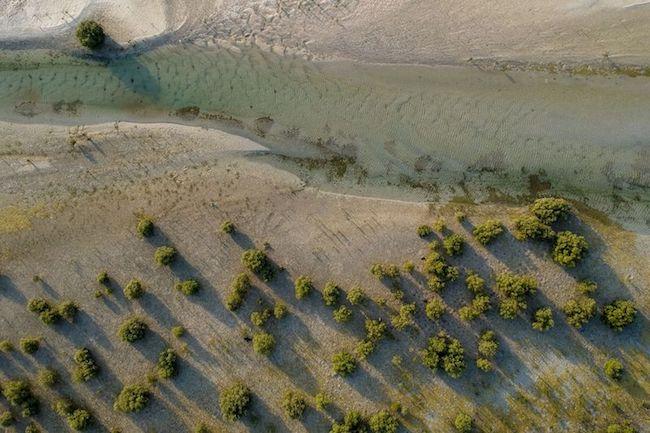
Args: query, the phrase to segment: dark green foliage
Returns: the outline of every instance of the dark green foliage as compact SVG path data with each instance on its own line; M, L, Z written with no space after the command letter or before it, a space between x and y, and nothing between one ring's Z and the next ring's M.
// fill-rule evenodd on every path
M121 340L125 342L132 343L141 339L144 338L145 334L148 329L148 325L142 320L138 318L131 318L124 321L121 325L118 331L118 334Z
M251 403L252 393L248 387L241 383L237 383L223 390L220 396L219 403L223 418L228 421L235 421L244 416Z
M83 382L90 380L99 373L99 366L88 348L78 348L75 353L73 359L75 363L75 367L73 372L73 376L76 381Z
M77 431L84 430L89 427L92 421L92 417L88 411L84 409L76 407L71 401L64 399L60 399L54 403L53 407L56 413L65 418L70 428Z
M342 351L333 355L332 360L332 366L335 373L344 377L350 375L356 370L357 366L357 362L353 355L346 351Z
M231 289L226 301L226 305L229 310L234 311L240 307L244 300L245 296L251 287L250 278L248 274L244 273L240 273L233 281L231 284Z
M483 294L477 294L473 299L469 305L466 305L460 308L459 315L462 320L468 321L473 320L477 318L486 312L491 308L489 295Z
M310 294L314 287L311 278L303 275L298 277L294 282L295 290L295 295L297 299L302 299Z
M559 198L546 197L538 199L530 206L531 213L537 217L544 224L550 225L561 219L565 219L571 211L571 207L566 200Z
M332 426L330 433L368 433L368 428L367 421L361 413L357 411L351 411L346 413L343 420L339 422L335 422Z
M514 236L521 241L529 239L536 240L544 240L553 238L556 234L549 225L542 223L535 215L525 215L514 219Z
M260 354L269 356L275 347L276 343L275 338L270 334L266 332L259 332L254 334L252 339L253 347L254 351Z
M61 318L61 317L58 311L54 309L50 309L52 310L47 310L40 313L39 317L44 324L51 325L57 323Z
M540 308L535 311L532 318L532 328L538 331L543 332L548 330L554 326L554 322L551 307L545 307L544 308Z
M592 298L581 296L582 297L575 298L569 301L564 305L563 310L566 315L568 323L576 329L580 329L588 322L592 319L596 312L596 301Z
M524 275L516 275L508 272L504 272L496 276L496 287L502 299L500 305L500 310L499 314L504 318L509 319L514 319L519 312L527 308L525 300L527 295L534 294L537 288L537 282L533 277Z
M26 427L25 429L25 433L41 433L41 431L34 422L30 422Z
M387 410L381 410L370 417L368 421L369 426L372 433L396 433L399 426L399 422L397 418Z
M101 271L97 276L96 278L98 283L103 285L107 285L108 284L110 280L107 272L105 271Z
M326 283L326 284L322 292L322 297L325 305L329 306L333 306L337 304L339 300L340 296L341 290L336 283L330 281Z
M197 293L200 289L200 285L198 281L194 279L189 279L184 281L176 283L175 289L180 292L187 296L193 295Z
M416 233L417 231L418 236L423 238L428 236L432 234L433 232L432 228L430 226L426 225L422 225L417 228Z
M43 298L33 298L29 300L27 306L28 310L34 313L41 313L52 310L52 306L50 302Z
M29 383L23 380L9 380L2 383L2 394L12 407L13 406L19 408L23 417L28 417L37 414L39 410L39 402L32 392Z
M445 312L446 310L444 303L440 300L435 298L431 298L427 303L425 307L425 311L427 318L433 321L439 320Z
M366 337L358 343L355 349L357 356L361 359L366 359L376 348L380 340L384 338L387 330L386 324L380 320L367 319L365 322Z
M442 331L428 340L428 344L422 354L424 365L435 371L437 368L442 367L450 376L455 378L460 377L466 366L464 356L464 349L458 340L449 336L443 331Z
M476 294L483 293L485 289L485 280L476 273L472 271L469 271L465 281L467 287L472 293Z
M177 364L178 364L176 352L170 348L166 348L160 352L157 364L157 371L159 377L167 379L172 377L177 374Z
M105 38L104 30L100 24L91 20L85 20L78 25L76 31L76 36L80 44L85 47L91 49L98 49L103 45Z
M193 431L193 433L214 433L214 432L207 424L203 423L199 423Z
M12 425L15 421L14 417L13 416L10 411L7 411L0 413L0 426L4 427L8 427Z
M397 265L384 263L376 263L371 266L370 273L374 276L379 279L394 279L399 277L400 273L399 267Z
M464 245L464 238L458 234L454 233L444 238L443 242L443 246L447 254L453 256L462 254Z
M297 392L291 391L287 391L283 396L281 403L281 407L288 418L297 419L302 417L307 407L307 402L303 395Z
M269 308L259 311L255 311L251 313L250 319L251 321L255 326L262 327L271 316L271 311Z
M602 318L605 324L606 324L611 328L617 331L622 331L624 327L630 325L636 317L637 311L633 302L629 300L617 300L604 307Z
M333 316L336 322L341 323L346 323L350 321L353 315L352 310L345 306L346 305L342 305L333 311Z
M473 428L473 419L468 415L464 413L459 413L454 420L454 426L457 431L461 433L470 433Z
M405 304L401 305L398 314L392 316L391 321L392 325L397 329L402 330L409 326L414 324L413 316L417 306L413 303L410 304Z
M39 349L40 345L40 339L36 337L26 337L21 339L19 343L22 351L28 354L33 354Z
M41 385L48 387L52 387L58 382L60 378L59 374L56 370L49 368L45 368L38 371L38 380Z
M557 234L552 252L552 256L554 261L563 266L570 267L575 267L578 261L580 261L588 250L588 244L583 236L578 235L568 231L562 231Z
M486 245L503 233L504 229L502 223L494 219L490 219L477 226L473 230L473 234L477 241L483 245Z
M220 228L221 232L228 234L234 233L235 227L233 222L229 220L225 220L221 225Z
M154 224L153 220L149 217L143 215L138 221L136 229L138 234L142 237L148 237L152 235L154 230Z
M597 287L597 285L594 281L582 280L584 281L580 281L577 285L577 292L583 295L588 296L592 295L596 291Z
M149 402L150 392L146 386L139 384L125 385L118 395L114 403L114 409L125 413L138 412L145 408Z
M256 274L264 281L268 282L273 278L275 271L271 262L264 251L256 249L249 249L242 254L241 263L250 271Z
M132 300L139 298L143 295L145 291L143 285L141 281L137 279L131 279L127 284L124 289L124 293L127 298Z
M161 266L168 266L172 264L175 260L177 255L177 251L174 247L168 246L162 246L157 248L154 254L154 259L157 264Z
M73 301L68 300L60 303L57 307L58 314L65 319L71 321L75 318L79 310L79 306Z
M32 298L28 303L27 308L28 306L29 311L39 314L39 317L44 323L49 325L57 323L62 317L69 320L73 320L78 310L77 304L72 301L64 301L57 306L53 306L51 302L43 298Z
M622 363L617 359L611 358L606 361L604 365L604 371L607 376L612 379L617 380L621 380L624 370Z
M429 289L438 292L445 286L445 282L449 281L453 281L458 278L459 272L457 268L448 265L440 254L436 251L431 251L425 258L422 268L422 271L430 277L427 283Z

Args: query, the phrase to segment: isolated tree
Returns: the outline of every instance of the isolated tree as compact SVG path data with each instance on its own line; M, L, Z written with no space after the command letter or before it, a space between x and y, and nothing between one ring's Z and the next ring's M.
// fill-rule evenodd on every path
M546 197L535 200L533 204L530 207L531 213L537 217L544 224L550 225L561 219L565 219L571 212L571 206L567 201L561 198Z
M620 332L625 327L633 323L637 313L636 307L632 301L628 300L617 300L605 306L603 310L603 321L611 328Z
M91 20L85 20L79 24L76 30L76 36L81 45L90 49L98 49L103 45L105 38L104 30L100 24Z
M220 396L219 403L223 418L228 421L236 421L245 415L251 403L252 397L252 392L247 386L242 383L236 383L231 386L223 390Z

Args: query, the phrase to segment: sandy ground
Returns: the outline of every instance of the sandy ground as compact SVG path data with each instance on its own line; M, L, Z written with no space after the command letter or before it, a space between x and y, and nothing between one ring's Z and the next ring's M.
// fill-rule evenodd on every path
M586 235L593 252L576 270L565 271L549 261L545 246L516 242L509 232L487 250L471 241L464 255L451 261L462 268L477 269L493 286L492 272L508 269L537 275L541 289L531 300L531 308L548 304L555 310L557 327L547 334L534 333L523 316L512 322L499 319L494 310L483 320L465 325L452 313L437 327L423 317L424 300L430 297L418 276L401 279L407 300L417 303L416 327L408 332L393 331L394 339L385 341L355 375L346 380L331 375L328 359L336 350L351 349L362 334L364 316L387 320L398 305L385 285L369 276L368 267L375 261L418 261L426 252L426 242L415 236L414 227L443 216L451 229L471 239L471 226L493 216L510 225L510 218L523 210L519 206L464 206L470 220L462 226L453 220L454 207L326 193L305 186L298 177L263 162L272 157L248 140L197 128L119 123L94 126L81 130L43 125L2 125L14 143L1 158L3 178L0 187L0 316L3 324L0 337L15 340L27 334L43 336L43 347L34 357L18 354L0 355L0 377L32 377L39 368L50 365L62 372L65 383L52 390L34 386L43 401L64 395L89 408L98 421L93 430L105 432L116 425L129 432L186 432L202 419L233 432L327 432L331 421L350 408L372 411L398 401L409 410L401 420L407 432L452 432L451 417L459 410L470 411L487 431L533 431L574 422L576 432L596 431L619 417L642 420L648 393L646 348L648 303L648 251L642 238L582 214L567 226ZM426 370L420 364L418 351L430 334L443 327L462 340L472 364L478 333L487 326L496 330L502 345L495 374L483 375L473 366L457 381ZM596 320L580 333L566 326L558 309L571 295L574 282L589 277L600 284L596 297L601 304L620 296L633 298L641 308L641 320L622 334L614 334ZM301 273L312 275L318 288L333 279L345 289L360 283L374 300L355 312L355 319L347 325L336 324L317 294L299 303L293 298L291 280ZM153 385L152 405L140 414L127 416L112 411L112 400L122 384L142 380L152 369L159 351L169 343L182 354L179 377ZM223 307L229 281L238 272L241 249L269 242L269 256L285 270L270 284L257 281L242 310L233 315ZM243 337L254 329L248 318L251 311L279 300L289 305L290 317L266 326L279 340L278 348L268 360L255 354ZM251 416L238 424L223 424L217 407L220 390L234 379L246 380L256 394ZM47 327L23 306L32 296L77 300L83 312L75 323ZM335 406L324 414L311 409L301 423L284 417L278 399L288 387L312 395L322 390L334 397ZM71 351L81 345L89 346L103 367L100 376L84 385L71 382ZM146 318L153 331L144 341L131 346L121 343L115 334L121 320L135 313ZM615 355L624 360L629 375L619 386L604 380L599 370L606 357ZM168 270L155 266L151 257L156 245L175 244L183 258ZM155 237L146 242L133 234L137 213L153 214L158 227ZM441 295L447 305L455 310L470 298L462 284L456 282ZM201 294L187 299L171 289L175 281L190 277L202 282ZM121 287L134 276L143 279L148 293L138 301L125 300ZM114 294L95 299L95 275L104 268L110 273ZM47 432L63 431L62 421L45 406L36 420ZM239 233L231 237L217 233L220 222L227 217L235 222ZM185 325L189 334L178 341L168 334L172 325ZM550 394L543 390L560 383L563 391ZM403 357L400 368L390 362L395 353ZM379 298L389 299L387 308L375 303ZM604 404L613 399L620 410Z
M6 42L33 39L36 46L74 46L73 30L79 19L91 17L103 22L109 35L122 45L138 40L152 44L164 36L166 41L218 41L234 43L251 43L281 52L290 52L318 58L343 58L376 62L424 63L463 62L470 58L490 58L538 62L561 61L588 62L600 59L605 55L611 60L644 65L650 62L647 44L650 34L650 3L640 0L551 0L542 2L503 0L480 2L473 0L219 0L100 1L86 0L1 0L0 7L5 13L0 18L0 39Z

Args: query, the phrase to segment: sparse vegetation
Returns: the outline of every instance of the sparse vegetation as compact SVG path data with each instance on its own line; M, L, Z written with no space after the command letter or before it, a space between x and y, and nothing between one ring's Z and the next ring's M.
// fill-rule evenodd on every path
M177 355L175 351L170 348L166 348L160 352L157 364L157 373L160 378L169 379L177 374L178 365Z
M140 318L135 317L126 320L122 323L118 331L118 334L121 340L125 342L132 343L141 339L144 338L145 334L148 329L148 325Z
M152 218L146 216L142 216L138 221L136 228L138 234L142 237L149 237L153 235L154 229L154 222Z
M446 373L455 378L460 377L466 366L464 356L464 350L460 342L456 339L449 336L443 331L428 339L428 343L422 354L423 364L434 371L439 368L442 367Z
M8 380L3 382L1 387L3 395L10 405L19 409L23 417L29 417L35 415L39 412L39 401L34 395L28 382L18 379L14 380Z
M252 343L254 351L260 354L267 356L271 354L275 347L276 341L274 337L270 334L266 332L258 332L253 335Z
M275 271L271 262L267 256L266 253L258 249L248 249L242 255L241 262L247 269L260 277L263 281L268 282L273 278Z
M604 371L606 375L610 378L614 380L620 380L624 372L624 369L622 364L619 360L614 358L610 358L605 362L604 367Z
M181 282L176 283L175 288L178 291L187 296L197 294L200 288L200 284L197 280L193 279L189 279Z
M84 20L77 26L76 33L76 37L81 45L92 50L98 49L103 45L105 38L105 34L101 25L95 21L91 20Z
M337 304L339 300L341 291L337 284L333 282L328 281L322 291L322 297L325 305L329 306L333 306Z
M464 246L465 241L463 237L459 234L453 233L443 239L443 247L448 255L454 256L462 254Z
M554 261L563 266L570 267L575 267L578 262L584 257L588 249L588 244L584 237L573 233L569 231L562 231L557 234L552 252L552 256Z
M311 278L303 275L297 278L294 283L295 291L295 295L298 300L302 299L309 295L313 289L313 284Z
M236 421L245 415L250 405L252 397L252 393L248 387L241 383L237 383L223 390L220 396L219 402L222 415L225 420L233 422Z
M99 372L99 366L88 348L81 348L76 350L73 359L75 363L73 374L74 379L79 382L84 382L89 380L96 376Z
M143 285L141 281L137 279L131 279L127 284L124 289L124 294L128 299L132 300L137 299L144 295L145 291Z
M546 197L535 200L533 204L530 207L531 213L535 216L544 224L550 225L561 219L565 219L571 212L571 207L567 201L561 198Z
M534 329L541 332L545 332L554 326L554 321L552 311L550 307L545 307L537 309L533 314L532 323L533 330Z
M226 305L229 310L234 311L238 309L242 305L245 296L251 287L250 278L248 274L244 273L240 273L233 281L231 284L231 289L229 294L226 300Z
M606 430L606 433L637 433L637 432L629 423L625 423L623 424L609 424Z
M419 237L424 238L431 235L433 231L431 227L427 225L422 225L418 227L416 231Z
M371 266L370 273L374 276L379 279L394 279L399 277L400 273L399 267L395 264L381 263L376 263Z
M582 296L570 300L564 305L563 310L566 315L568 323L576 329L580 329L593 318L596 312L596 301L592 298Z
M283 396L281 403L281 406L286 416L293 419L298 419L302 417L307 407L307 403L305 397L301 394L297 392L293 391L287 391Z
M125 413L138 412L144 409L149 404L150 392L146 386L139 384L125 385L118 395L114 403L114 409Z
M605 324L606 324L613 329L620 332L627 326L633 323L637 313L636 307L632 301L628 300L616 300L604 307L602 318Z
M486 245L493 241L498 236L503 233L504 229L502 223L494 219L490 219L477 226L473 230L473 234L477 241L483 245Z
M226 234L230 234L234 232L235 228L234 223L230 220L224 220L220 227L221 232Z
M344 377L350 375L356 370L357 366L357 362L353 355L346 351L342 351L333 355L332 359L332 363L333 371L337 374Z
M184 327L179 325L180 326L175 326L171 328L171 333L174 337L179 338L180 338L184 335L186 331Z
M154 254L154 259L156 263L160 266L168 266L172 264L175 260L177 255L177 251L174 247L168 246L162 246L157 248Z

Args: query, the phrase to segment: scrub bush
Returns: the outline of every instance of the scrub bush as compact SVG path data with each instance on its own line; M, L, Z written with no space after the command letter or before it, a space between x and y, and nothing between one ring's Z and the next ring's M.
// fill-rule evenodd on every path
M22 351L28 354L33 354L39 349L40 345L40 339L36 337L26 337L21 339L19 343Z
M368 421L369 426L372 433L396 433L399 426L399 422L397 418L387 410L381 410L370 417Z
M73 359L76 365L73 371L73 376L76 381L81 382L87 381L96 376L99 372L99 366L88 348L80 348L74 353Z
M144 295L145 291L143 285L141 281L137 279L131 279L127 284L124 289L124 293L127 298L131 300L137 299Z
M589 296L596 292L597 286L597 285L594 281L582 280L584 281L580 281L577 285L577 291L582 295Z
M268 282L273 278L275 272L272 264L265 252L257 249L248 249L242 255L241 262L247 269L260 277L263 281Z
M4 427L8 427L14 424L15 420L13 416L10 411L5 411L0 414L0 426Z
M575 267L578 262L584 257L588 249L588 244L583 236L578 235L568 231L562 231L557 234L552 252L552 256L554 261L563 266L570 267Z
M621 380L624 370L622 363L617 359L611 358L606 361L604 365L604 371L607 376L612 379L617 380Z
M537 309L533 314L532 323L533 330L534 329L541 332L545 332L554 326L554 322L551 308L547 307Z
M234 232L235 228L233 222L229 220L226 220L221 224L220 229L222 233L230 234Z
M280 320L285 317L288 313L288 308L282 303L279 302L274 305L273 314L275 318L275 319Z
M175 351L171 348L167 348L160 352L157 364L157 371L159 377L167 379L172 377L177 374L178 365L177 355Z
M623 328L633 323L637 313L636 307L632 301L628 300L617 300L604 307L602 318L605 324L606 324L611 328L619 332L623 330Z
M458 340L450 337L443 331L429 339L427 346L422 353L423 364L434 371L441 366L450 376L455 378L460 377L465 368L464 349Z
M483 245L486 245L492 241L501 234L503 233L504 229L502 223L494 219L490 219L477 226L473 230L473 234L477 241Z
M252 394L250 389L242 383L236 383L222 391L219 402L223 418L228 421L236 421L246 414L252 399Z
M154 223L151 217L143 216L138 221L136 229L138 234L142 237L149 237L153 235L154 229Z
M125 413L138 412L144 409L149 404L150 392L146 386L139 384L132 385L125 385L118 395L114 403L114 409Z
M512 319L522 310L528 307L525 300L527 295L534 294L537 288L537 281L531 276L513 274L509 272L504 272L497 275L496 280L496 287L502 299L500 305L500 314L503 318Z
M274 348L275 348L276 342L275 338L270 334L266 332L259 332L254 334L252 339L254 351L258 353L266 356L270 355Z
M418 227L416 231L419 237L424 238L432 234L433 232L432 228L430 226L426 225L422 225Z
M440 218L433 222L432 226L433 230L437 231L437 232L441 233L446 229L446 225L444 220L441 218Z
M175 288L178 291L187 296L193 295L199 292L200 284L197 280L193 279L189 279L184 281L176 283Z
M346 323L350 321L352 317L352 310L351 310L347 307L343 305L334 310L333 315L334 318L336 322L341 323Z
M629 423L626 423L622 424L612 424L608 425L606 432L607 433L637 433L637 432Z
M71 321L75 319L77 312L78 314L79 309L78 305L73 301L68 300L60 303L57 307L57 311L60 316L67 320Z
M344 377L352 374L356 370L357 366L357 362L353 355L346 351L342 351L333 355L332 360L332 366L335 373Z
M462 254L464 245L464 238L458 234L454 233L444 238L443 242L443 246L447 254L453 256Z
M596 312L596 301L592 298L583 296L581 297L570 300L564 305L563 310L566 315L568 323L576 329L580 329L588 322L592 319Z
M99 284L106 285L108 284L110 280L107 272L106 271L102 271L97 275L96 279Z
M462 320L467 321L473 320L477 318L481 315L488 311L491 307L490 300L489 296L485 294L477 294L473 299L470 304L465 306L461 307L459 311L459 315Z
M16 380L9 380L2 383L2 394L12 407L16 407L20 410L23 417L33 416L39 412L39 402L32 392L29 383L23 380L18 379Z
M367 421L361 413L357 411L349 411L340 422L335 422L330 430L330 433L367 433L368 431Z
M358 286L354 286L347 294L347 299L350 304L354 305L358 305L363 303L367 297L367 296L364 290Z
M297 278L294 283L295 291L295 295L297 299L302 299L309 295L313 288L313 284L311 278L307 276L302 275Z
M118 331L118 334L121 340L125 342L132 343L141 339L144 338L145 334L148 329L148 325L142 320L138 318L131 318L124 321L121 325Z
M413 302L412 304L402 304L397 315L392 315L391 322L394 327L399 330L402 330L409 326L414 324L413 316L416 310L416 306Z
M457 431L461 433L470 433L473 428L473 419L468 415L464 413L459 413L454 420L454 426Z
M226 300L226 304L227 308L231 311L235 311L240 307L244 300L245 296L251 287L250 278L248 274L244 273L240 273L231 283L231 289L229 294Z
M171 328L171 332L174 337L178 338L182 337L185 333L186 331L184 327L182 326L175 326Z
M325 305L329 306L333 306L337 304L339 300L341 290L335 283L330 281L326 283L325 287L323 289L322 295Z
M91 20L84 20L77 26L76 33L76 37L81 45L92 50L98 49L103 45L105 38L105 34L101 25L95 21Z
M542 223L535 215L525 215L514 219L514 234L515 238L521 241L530 239L533 240L544 240L553 238L556 234L549 225Z
M305 397L301 394L297 392L292 391L288 391L284 393L281 403L281 406L286 416L293 419L297 419L302 417L307 407L307 403Z
M172 264L176 258L177 254L177 250L173 247L169 246L162 246L157 248L154 254L154 258L156 263L160 266L168 266Z
M446 310L444 303L440 300L435 298L431 298L427 303L425 307L425 312L428 319L433 321L437 321L442 317Z
M322 411L326 409L332 402L331 398L325 393L323 392L319 392L314 398L316 407L317 409Z
M534 201L530 208L531 213L537 217L544 224L550 225L561 219L565 219L571 212L571 207L567 201L561 198L556 198L548 197L546 198L541 198Z
M59 374L56 370L49 368L45 368L38 371L38 380L40 384L46 387L50 388L54 386L55 384L59 382L60 378Z
M476 273L472 271L469 271L465 281L467 287L472 293L476 294L484 292L485 288L485 280Z
M251 321L255 326L262 327L270 317L271 315L271 310L269 309L265 309L261 311L255 311L251 313L250 319Z

